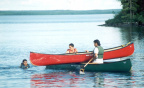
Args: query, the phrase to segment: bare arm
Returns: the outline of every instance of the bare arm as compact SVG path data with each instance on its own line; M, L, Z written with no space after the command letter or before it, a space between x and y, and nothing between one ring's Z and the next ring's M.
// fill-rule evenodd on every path
M69 53L69 51L66 51L66 53Z
M78 52L77 48L76 51L77 52Z
M90 51L86 50L84 51L88 53Z
M93 53L93 51L91 51L85 50L86 53Z

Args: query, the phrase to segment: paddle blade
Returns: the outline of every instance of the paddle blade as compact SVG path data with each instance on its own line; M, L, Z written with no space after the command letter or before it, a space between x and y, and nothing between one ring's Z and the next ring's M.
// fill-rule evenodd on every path
M85 74L84 71L84 69L80 69L79 74Z

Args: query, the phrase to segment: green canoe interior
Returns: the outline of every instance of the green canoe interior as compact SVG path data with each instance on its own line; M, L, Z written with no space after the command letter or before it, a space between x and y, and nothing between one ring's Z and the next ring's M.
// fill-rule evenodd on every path
M131 69L132 65L130 59L128 59L124 60L115 62L109 62L102 64L96 64L92 63L88 64L85 68L85 71L93 71L97 72L95 71L110 72L129 72ZM46 66L46 69L56 69L71 70L77 70L81 68L86 64L84 63L78 63L76 64L68 64L54 65Z

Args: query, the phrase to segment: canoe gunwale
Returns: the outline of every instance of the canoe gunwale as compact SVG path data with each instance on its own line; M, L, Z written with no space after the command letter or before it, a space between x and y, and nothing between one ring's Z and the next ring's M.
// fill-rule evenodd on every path
M130 60L131 59L124 59L126 60L122 60L113 62L104 62L103 64L108 64L115 63L122 62ZM101 64L91 63L88 64L95 65L103 65ZM85 63L80 63L80 65L83 65L87 63ZM78 62L77 64L79 64Z
M129 43L124 45L123 45L111 48L105 49L103 50L106 52L112 51L124 48L128 46L133 44L134 43Z
M133 44L133 43L128 43L129 44L121 45L121 46L117 46L118 47L108 48L108 49L104 49L104 52L111 52L112 51L118 50L126 47ZM87 52L78 52L78 53L64 53L64 54L47 54L47 55L82 55L82 54L93 54L93 52L91 51L87 53ZM30 53L35 53L35 52L30 52ZM42 53L38 53L38 54L42 54ZM43 53L43 54L45 54ZM124 47L123 47L124 46Z

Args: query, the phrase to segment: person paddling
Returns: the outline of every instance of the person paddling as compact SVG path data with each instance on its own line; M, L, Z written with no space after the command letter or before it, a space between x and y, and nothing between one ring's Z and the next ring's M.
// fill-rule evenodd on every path
M20 68L25 69L30 68L29 64L28 64L26 59L23 59L22 64L21 62Z
M75 53L79 51L75 48L74 49L74 44L72 43L69 44L69 49L67 49L66 53Z
M93 63L99 64L103 64L103 57L104 51L103 46L102 48L100 42L97 38L95 41L94 39L94 45L95 47L93 51L94 55L93 59ZM89 52L87 49L86 52Z

